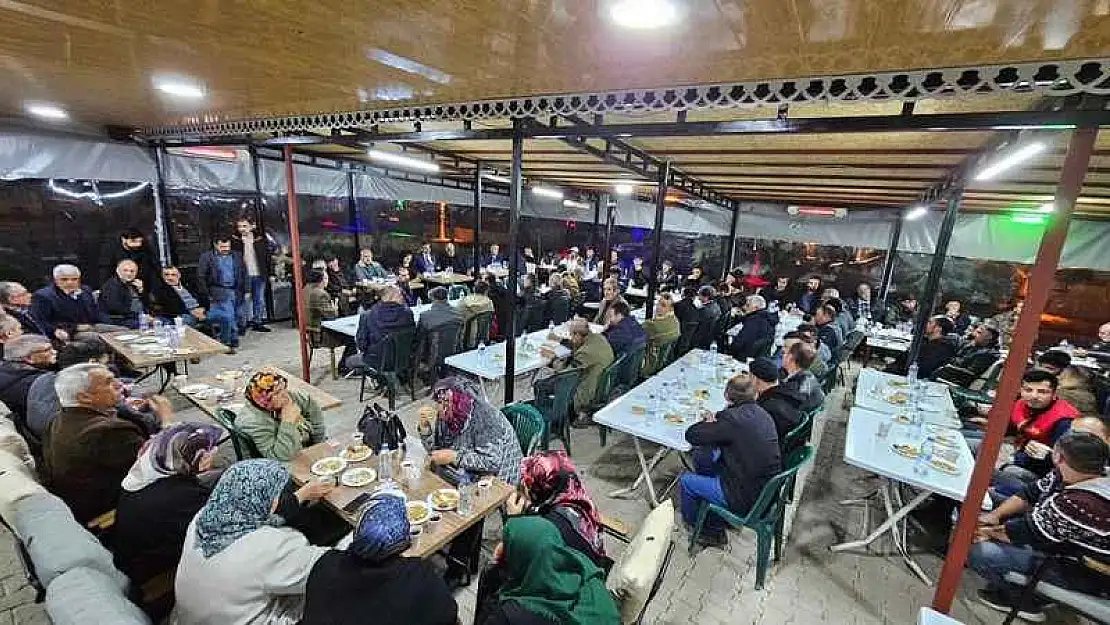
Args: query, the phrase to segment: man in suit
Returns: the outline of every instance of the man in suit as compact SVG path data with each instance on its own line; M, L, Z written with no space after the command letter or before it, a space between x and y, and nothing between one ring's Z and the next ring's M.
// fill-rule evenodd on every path
M37 334L47 336L53 339L46 327L35 319L31 313L32 294L23 285L17 282L6 281L0 283L0 305L5 313L17 320L20 324L24 334Z
M237 236L233 239L233 248L239 255L244 265L248 279L245 287L250 299L250 305L244 305L238 312L243 318L242 325L248 325L251 329L261 332L271 332L264 324L266 317L266 309L265 294L269 263L267 243L265 237L256 235L254 220L248 216L243 216L236 221Z
M92 292L88 287L81 284L81 272L75 265L64 264L55 266L52 272L54 283L35 292L32 297L30 315L41 325L47 336L64 342L69 340L79 332L94 330L99 327L103 329L123 329L118 326L111 326L110 319L100 308Z
M613 363L615 358L611 346L604 336L591 332L588 322L583 319L574 319L569 324L569 338L562 343L573 351L568 361L562 362L554 362L554 353L546 347L541 348L541 355L552 361L552 367L558 370L569 366L581 369L582 375L573 402L575 413L581 415L593 401L601 375L604 369ZM574 422L574 427L587 427L590 421L580 418Z
M444 255L440 262L444 270L450 269L453 273L462 274L470 273L472 268L469 262L457 254L456 247L452 241L445 244Z
M495 244L491 244L489 247L489 253L485 258L482 264L483 267L488 267L492 265L502 265L507 262L506 257L500 253L499 245Z
M230 347L233 353L239 347L238 310L244 304L249 282L249 277L241 254L232 250L231 236L222 233L215 236L212 250L204 252L200 257L197 270L198 280L198 293L208 310L207 317L210 322L219 325L221 342Z
M429 243L424 243L421 248L419 255L414 260L414 266L419 274L423 274L434 273L437 269L437 262L433 254Z

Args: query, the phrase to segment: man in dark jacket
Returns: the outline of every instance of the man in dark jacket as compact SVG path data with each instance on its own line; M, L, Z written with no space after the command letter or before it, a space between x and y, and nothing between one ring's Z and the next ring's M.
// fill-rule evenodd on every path
M751 295L746 298L743 308L743 315L740 320L741 328L732 341L730 351L734 357L742 361L748 358L753 358L765 355L774 341L775 332L778 321L777 316L770 313L766 310L766 301L761 295Z
M925 328L925 336L926 340L922 343L918 360L918 377L923 378L931 378L938 369L949 362L956 355L956 348L950 336L954 330L954 323L947 317L942 315L933 318L928 321Z
M697 288L690 286L682 288L681 297L674 302L674 313L680 324L697 322L698 307L694 304L697 297Z
M750 376L741 375L730 379L725 388L726 408L715 415L705 415L702 421L691 426L686 432L686 441L699 449L699 455L709 454L712 458L711 466L699 466L699 473L687 472L680 475L682 518L692 526L696 521L698 507L705 501L723 506L737 514L744 515L755 502L766 483L783 469L776 428L771 416L755 402L756 392ZM700 538L706 544L721 545L727 542L725 530L718 517L709 515Z
M933 375L934 379L947 381L957 385L967 387L975 380L984 374L1000 357L1000 353L997 348L999 337L999 331L995 328L982 323L972 331L970 338L957 348L955 355L949 362L936 370Z
M148 307L147 286L137 277L138 267L134 261L125 259L120 261L116 268L116 274L101 286L99 304L108 315L113 323L130 328L138 328L141 315L146 313Z
M785 389L792 389L792 393L796 394L802 398L800 409L807 411L815 409L823 404L825 397L821 384L809 370L817 356L816 349L804 340L789 341L789 346L784 348L782 356L782 378L779 384Z
M413 313L404 303L403 296L398 288L391 286L382 291L381 300L370 309L360 315L356 337L356 344L360 353L360 361L347 364L351 367L364 366L376 368L380 366L386 339L394 332L405 329L413 329L415 325Z
M608 322L603 334L609 342L615 356L616 357L644 348L647 343L647 335L640 323L633 318L628 303L623 300L617 300L608 308Z
M41 376L46 374L54 367L57 355L49 339L40 335L24 335L4 343L3 362L0 362L0 400L11 412L11 417L21 434L26 436L27 426L26 421L29 391L35 380Z
M35 292L32 297L31 314L49 337L63 341L67 341L78 332L92 330L99 325L110 325L110 319L100 308L92 292L88 287L81 284L81 272L76 266L65 264L54 266L53 273L54 283Z
M762 357L754 360L749 367L757 395L757 402L771 417L774 422L780 443L784 441L786 435L797 426L801 419L801 405L804 399L796 385L779 385L779 369L770 358ZM783 449L787 455L791 450Z
M194 327L206 320L206 311L197 295L197 290L189 288L183 281L180 270L176 267L170 266L162 270L161 279L156 281L151 288L151 312L167 320L182 316L185 324Z
M814 314L814 319L817 329L817 335L820 341L828 346L835 358L843 342L844 338L841 328L836 322L836 318L838 313L835 307L827 304L818 307Z
M137 264L137 278L148 283L158 275L159 263L157 252L150 249L146 244L145 236L138 228L129 228L120 234L120 246L114 249L109 258L111 264L103 274L105 280L110 279L120 261L129 259Z
M435 287L428 292L431 303L430 308L422 312L417 325L415 354L417 362L429 364L429 360L431 356L432 343L437 335L446 332L449 336L452 331L455 336L461 338L464 319L463 314L448 302L448 290L443 287ZM440 352L438 356L438 364L442 364L442 359L452 354Z
M715 300L715 290L710 286L702 286L698 290L695 319L699 325L695 331L692 347L697 348L708 349L715 340L715 331L718 321L723 313Z
M3 311L20 323L24 334L37 334L47 336L53 340L54 338L49 331L32 316L31 311L32 295L23 285L17 282L0 282L0 305Z
M210 322L219 326L221 342L235 350L239 346L238 317L238 309L243 305L249 279L241 254L232 250L230 235L220 233L213 239L213 250L204 252L200 257L197 270L198 281L197 286L202 305L208 308L207 317Z

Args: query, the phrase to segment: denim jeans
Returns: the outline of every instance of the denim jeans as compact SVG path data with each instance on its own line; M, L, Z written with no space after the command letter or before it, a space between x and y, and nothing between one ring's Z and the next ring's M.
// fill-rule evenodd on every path
M1014 545L991 540L973 544L968 557L968 566L986 581L989 589L1003 593L1011 601L1016 601L1020 598L1022 589L1004 580L1005 574L1011 571L1027 575L1032 574L1045 556L1031 547Z
M219 326L219 338L221 342L230 347L237 347L239 343L238 336L238 327L236 311L236 304L234 300L213 300L206 316L210 322Z
M244 327L248 325L261 324L266 320L266 312L265 289L267 280L265 276L249 276L249 284L248 295L251 303L243 302L238 312L241 316L240 325Z
M991 491L999 497L1006 498L1018 494L1029 484L1040 478L1037 474L1022 467L1010 464L1004 466L995 472L991 484Z
M702 501L707 501L724 507L728 505L726 501L719 477L686 472L682 474L679 480L681 492L681 510L684 521L692 527L696 524L698 510ZM713 514L708 514L703 529L703 533L710 534L719 534L725 530L725 524L719 517Z

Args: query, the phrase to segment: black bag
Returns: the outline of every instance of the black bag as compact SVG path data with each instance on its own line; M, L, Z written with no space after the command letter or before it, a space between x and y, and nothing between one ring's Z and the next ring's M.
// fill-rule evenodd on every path
M371 405L367 405L357 425L357 430L363 434L363 444L367 445L377 454L385 444L392 450L403 449L406 436L406 431L402 422L396 413L386 410L376 403Z

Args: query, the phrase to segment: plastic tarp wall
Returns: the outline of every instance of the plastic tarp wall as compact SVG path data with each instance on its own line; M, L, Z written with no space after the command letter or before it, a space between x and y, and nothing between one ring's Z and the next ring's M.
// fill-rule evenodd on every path
M785 205L744 203L737 236L748 238L768 239L841 246L886 249L890 239L893 215L879 211L849 213L846 218L793 217L787 214ZM958 216L947 255L978 259L1033 264L1044 229L1040 226L1013 223L1009 215L963 214ZM1075 220L1071 224L1059 267L1110 270L1110 255L1107 251L1110 240L1110 222ZM920 219L904 223L899 245L899 251L930 254L934 253L943 215L935 211Z
M699 233L727 237L730 231L732 215L731 211L721 208L692 209L680 206L669 206L664 212L664 231ZM650 229L654 229L656 207L654 203L643 202L619 197L615 213L615 225Z
M132 182L156 181L157 177L153 161L148 153L137 146L69 136L57 136L0 130L0 180L15 180L25 178L56 178Z

